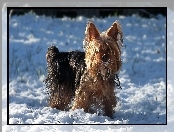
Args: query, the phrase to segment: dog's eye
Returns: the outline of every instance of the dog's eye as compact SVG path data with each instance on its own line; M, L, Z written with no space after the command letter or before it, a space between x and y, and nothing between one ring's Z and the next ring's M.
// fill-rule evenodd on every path
M107 53L111 52L110 51L110 49L108 48L104 51Z
M108 57L105 53L102 57L102 61L105 62L108 60Z

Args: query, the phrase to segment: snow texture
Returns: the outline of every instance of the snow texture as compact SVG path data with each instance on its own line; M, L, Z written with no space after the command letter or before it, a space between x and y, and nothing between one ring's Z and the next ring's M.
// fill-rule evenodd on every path
M132 131L136 132L143 131L157 131L159 132L164 131L171 132L174 128L172 124L174 123L174 97L173 99L174 92L173 71L174 61L173 53L174 51L174 26L173 28L174 20L173 12L168 9L168 20L166 24L166 18L160 15L155 18L142 18L135 15L128 17L121 16L117 17L109 17L101 19L97 18L93 18L91 19L96 25L101 32L109 28L113 22L117 20L121 22L124 35L124 45L122 55L123 65L119 75L122 87L122 90L116 90L116 95L119 100L118 106L115 109L114 119L104 116L99 116L95 114L86 113L81 109L66 112L48 107L46 100L48 98L43 81L47 73L46 68L46 62L45 55L49 46L54 44L58 47L60 51L66 51L79 50L83 52L82 43L86 26L88 19L82 16L72 19L67 17L59 18L54 18L42 16L38 16L34 14L28 13L22 16L13 16L9 18L9 83L7 83L6 76L7 59L6 55L7 45L7 29L7 18L6 11L2 11L2 34L2 89L2 132L11 131L69 131L111 131L128 132ZM8 119L10 124L95 124L97 125L57 125L45 125L41 126L37 125L26 125L19 126L15 125L7 126L7 121ZM9 114L7 111L7 87L9 84ZM149 124L149 126L134 126L129 124ZM166 119L168 125L154 126L150 124L166 124ZM166 80L166 53L167 55L167 76L168 80ZM98 126L97 124L111 124L113 125L102 125ZM114 124L128 124L123 126ZM168 28L167 33L167 39L166 36L166 27ZM168 44L166 47L166 39L168 40ZM6 118L8 113L9 115L9 119ZM166 107L166 101L167 103L167 110Z

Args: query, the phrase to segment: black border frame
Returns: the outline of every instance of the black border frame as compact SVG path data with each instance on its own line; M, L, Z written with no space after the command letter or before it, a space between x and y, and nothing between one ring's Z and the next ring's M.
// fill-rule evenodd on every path
M149 9L160 8L164 8L166 11L166 124L84 124L86 123L82 124L9 124L9 66L10 68L9 63L9 19L10 9L27 9L25 8L32 9L46 9L47 8L51 9L49 8L55 9L60 8L64 9L67 8L71 9L70 8L78 9L76 8L90 8L88 7L7 7L7 125L167 125L167 7L90 7L91 9L98 8L96 9L100 8L104 9L105 8L114 8L121 9L119 8L134 9L138 9L142 8Z

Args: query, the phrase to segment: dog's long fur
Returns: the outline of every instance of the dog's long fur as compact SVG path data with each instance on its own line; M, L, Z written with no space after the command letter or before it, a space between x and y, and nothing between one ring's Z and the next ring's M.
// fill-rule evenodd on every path
M48 99L49 104L52 108L56 108L60 110L73 110L83 108L85 112L95 113L99 108L105 116L113 117L112 116L117 103L115 94L114 90L116 86L120 86L120 83L118 79L118 73L121 68L122 63L121 60L121 49L123 36L120 24L116 20L112 25L106 32L100 33L93 23L89 22L87 25L85 34L84 45L85 52L74 51L72 52L60 52L56 46L51 46L48 50L46 55L48 70L48 74L46 80L45 79L47 89L50 96L49 101Z

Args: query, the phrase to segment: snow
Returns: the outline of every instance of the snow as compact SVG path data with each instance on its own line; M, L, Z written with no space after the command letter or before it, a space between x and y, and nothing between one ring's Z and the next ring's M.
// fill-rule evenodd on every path
M117 20L121 22L123 28L124 38L124 46L122 52L123 65L119 75L122 87L122 90L116 89L116 95L119 99L118 105L115 109L114 119L104 116L99 116L96 114L85 113L82 109L67 112L54 109L47 106L46 98L48 98L43 81L46 74L46 64L45 55L49 46L53 44L57 46L60 51L66 51L79 50L83 51L82 43L86 26L88 19L82 16L72 19L67 17L59 18L54 18L42 16L38 16L34 14L29 13L22 16L13 16L9 18L9 84L7 83L6 76L7 59L6 55L7 43L7 33L6 29L7 25L7 18L6 11L2 11L2 34L2 106L2 130L5 131L61 131L117 131L122 132L137 131L164 131L171 132L174 128L172 124L174 123L174 101L173 97L174 93L174 85L172 73L173 73L174 58L172 56L174 49L173 43L174 39L173 33L174 29L173 25L174 21L173 11L168 9L168 20L166 25L166 18L160 15L156 18L147 19L137 16L123 17L125 16L115 17L110 17L102 19L96 18L91 19L96 25L101 32L109 28L114 21ZM95 124L97 125L71 125L46 125L40 126L36 125L28 126L7 125L7 114L9 114L9 123L12 124ZM9 113L7 113L7 85L9 85ZM148 126L135 126L129 124L149 124ZM152 126L151 124L166 124L166 119L168 125ZM167 80L166 80L166 52L167 54ZM167 34L168 44L166 47L166 27L167 25ZM111 124L113 125L102 125L98 126L97 124ZM166 97L167 99L167 114L166 111ZM115 125L112 124L123 124L125 125Z

